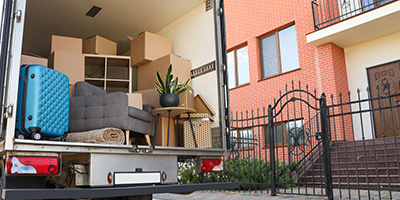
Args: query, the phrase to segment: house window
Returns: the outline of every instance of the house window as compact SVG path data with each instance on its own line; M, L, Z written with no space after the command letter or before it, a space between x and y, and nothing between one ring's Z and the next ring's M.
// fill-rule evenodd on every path
M254 137L253 130L251 129L240 129L238 130L232 130L231 133L231 144L235 150L237 148L248 147L253 147L254 145ZM238 136L238 132L240 133Z
M296 31L295 24L284 29L278 31L270 35L260 39L261 58L262 70L262 78L266 78L274 75L279 74L293 70L299 68L298 52L296 35Z
M297 145L304 142L305 141L304 130L303 132L304 121L302 120L294 120L296 121L291 121L278 124L277 123L274 127L274 136L275 144L281 145L290 143L291 145L295 144ZM269 127L265 125L264 130L265 134L266 144L269 145L270 143Z
M248 52L248 48L249 47L245 46L240 48L229 51L227 55L228 75L229 81L228 85L229 89L234 88L236 87L250 82L249 67Z

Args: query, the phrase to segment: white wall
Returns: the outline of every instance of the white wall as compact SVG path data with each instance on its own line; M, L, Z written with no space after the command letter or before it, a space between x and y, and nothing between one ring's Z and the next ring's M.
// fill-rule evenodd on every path
M172 39L172 53L190 60L192 65L192 70L212 61L216 60L216 52L215 31L213 10L205 11L205 4L202 4L173 23L164 28L157 33ZM192 84L195 94L202 94L216 113L215 121L212 125L213 128L219 125L219 111L218 88L217 75L215 71L210 73L197 77L192 80Z
M339 2L338 0L340 15L343 15L341 19L343 19L342 20L356 15L361 13L362 10L360 9L362 5L361 4L360 0L345 0L347 1L340 0ZM326 6L328 6L327 4Z
M352 93L351 96L352 100L357 100L357 89L361 89L361 99L369 97L366 91L368 85L367 68L387 63L398 60L400 60L400 32L389 35L344 49L345 53L347 72L348 77L349 89ZM364 113L362 116L363 119L362 124L364 128L364 134L367 139L372 137L373 123L371 120L371 113ZM353 120L356 139L361 139L362 134L361 131L361 124L360 115L353 115ZM366 103L362 104L363 111L370 106ZM358 105L353 105L353 110L359 110Z

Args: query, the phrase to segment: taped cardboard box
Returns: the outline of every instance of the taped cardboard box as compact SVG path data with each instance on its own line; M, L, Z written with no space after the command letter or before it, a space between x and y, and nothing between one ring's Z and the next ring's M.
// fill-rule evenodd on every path
M178 77L180 84L191 78L190 74L191 68L191 62L188 60L172 54L169 54L165 56L144 65L138 68L138 90L153 89L156 81L156 72L159 71L162 78L167 71L168 67L172 64L174 77ZM191 86L191 80L188 85Z
M52 35L51 38L51 49L50 54L54 52L55 51L60 51L74 53L78 54L82 54L82 39L80 38L68 37L64 36Z
M83 51L84 53L95 54L112 55L116 55L117 53L117 44L114 42L110 40L105 38L98 35L94 35L85 39L83 42Z
M160 104L159 100L160 96L156 89L148 89L146 90L142 90L133 92L133 94L138 93L142 95L142 103L145 104L149 104L157 108L161 107Z
M213 117L209 115L206 113L192 113L190 115L193 127L194 133L198 148L212 148L213 146L212 138L211 125L212 120L213 122ZM192 130L190 125L190 121L186 119L183 123L183 130L184 128L183 137L184 147L191 148L196 148ZM181 114L180 118L187 118L188 116L186 113L185 114Z
M84 81L85 68L84 67L84 56L80 53L75 53L60 51L55 51L49 56L48 61L48 67L55 70L60 72L63 73L68 76L69 80L69 83L72 85L79 81Z
M168 117L161 117L159 120L157 127L156 134L154 140L154 144L157 146L167 146L168 143ZM168 146L172 146L177 147L179 146L178 139L178 135L176 129L176 120L173 120L172 116L170 119L170 124L169 128L170 128L169 140L169 144Z
M31 54L22 54L21 57L21 61L20 65L26 65L37 64L48 67L48 59L46 58L41 57L37 55Z
M145 31L138 36L134 38L128 36L129 39L131 39L131 53L130 51L131 59L131 65L138 67L147 63L153 61L166 55L171 54L171 39L155 34Z
M142 98L142 94L140 93L127 93L128 97L128 106L134 107L139 109L142 110L143 108Z
M201 94L199 94L195 96L194 100L195 104L195 108L196 112L201 113L206 113L210 115L210 116L214 116L215 114L215 112L205 99Z

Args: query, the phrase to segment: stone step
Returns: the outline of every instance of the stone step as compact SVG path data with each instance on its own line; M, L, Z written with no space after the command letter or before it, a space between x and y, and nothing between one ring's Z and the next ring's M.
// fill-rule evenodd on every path
M384 175L388 174L392 175L396 175L400 176L399 174L400 170L396 167L392 167L388 168L375 168L371 169L361 168L356 168L332 169L332 176L336 176L345 177L348 175L350 176L353 175L361 175L376 176L376 174L380 175ZM307 171L304 175L309 176L319 176L320 174L324 175L324 170L314 169L314 171L312 170Z
M332 181L335 182L348 183L346 182L373 183L390 183L396 183L400 184L400 177L397 175L388 175L390 176L384 175L380 175L376 176L376 175L372 176L360 175L351 175L347 176L332 176ZM304 176L300 178L301 182L310 183L308 184L316 183L323 181L322 182L326 181L324 176Z

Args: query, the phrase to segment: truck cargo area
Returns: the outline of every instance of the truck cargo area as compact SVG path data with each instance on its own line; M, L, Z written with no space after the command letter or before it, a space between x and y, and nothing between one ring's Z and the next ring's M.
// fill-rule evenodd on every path
M73 83L79 81L86 81L109 92L140 93L155 88L142 84L145 80L141 81L147 72L139 72L144 62L134 64L132 58L131 40L144 32L148 32L171 39L171 60L177 58L189 61L190 71L189 75L191 90L193 96L199 95L213 114L210 124L210 131L206 132L212 141L207 147L196 143L197 148L192 144L185 142L185 135L191 129L185 130L185 122L174 122L166 127L166 117L160 118L156 132L157 138L153 141L153 148L141 137L133 139L131 145L127 142L123 144L110 144L44 140L16 139L12 140L12 149L9 141L4 150L13 150L29 152L58 152L66 154L73 153L130 154L163 155L172 155L182 158L201 156L222 156L225 152L224 142L225 128L225 107L224 92L221 86L221 77L218 71L220 40L217 33L216 12L213 8L213 3L203 0L167 0L155 1L133 0L109 1L105 0L89 1L72 0L68 1L56 0L26 0L25 22L23 35L22 54L28 56L43 59L47 59L48 65L57 70L56 64L57 54L62 54L64 50L53 49L54 45L51 40L53 35L82 39L85 44L85 39L97 35L116 43L116 50L114 55L99 53L87 53L78 52L84 59L83 77L77 77L78 71L73 68L77 62L72 59L60 60L62 66L59 70L69 75L71 95L73 96ZM166 137L167 127L171 130L167 146ZM180 73L179 62L174 69L176 73ZM150 72L146 76L154 78L156 73ZM147 100L143 97L143 104L148 104ZM141 105L134 104L141 109ZM145 61L149 63L154 61Z
M11 42L2 42L2 63L6 63L4 69L3 104L6 108L0 120L3 125L0 141L0 197L8 199L40 199L114 197L149 195L156 193L178 193L202 190L238 188L238 183L211 183L191 185L178 185L178 162L185 161L196 162L197 172L221 172L224 168L224 163L221 159L226 153L226 144L228 104L225 68L226 56L222 1L196 0L121 0L117 1L101 0L22 0L10 1L6 0L3 7L2 36ZM179 104L161 106L160 95L155 86L157 71L162 76L168 72L169 66L173 67L174 77L179 77L179 85L189 79L188 89L178 94ZM63 82L56 80L55 75L63 75ZM56 127L61 124L63 128L59 132ZM54 95L63 90L63 95ZM21 66L26 66L21 73Z

